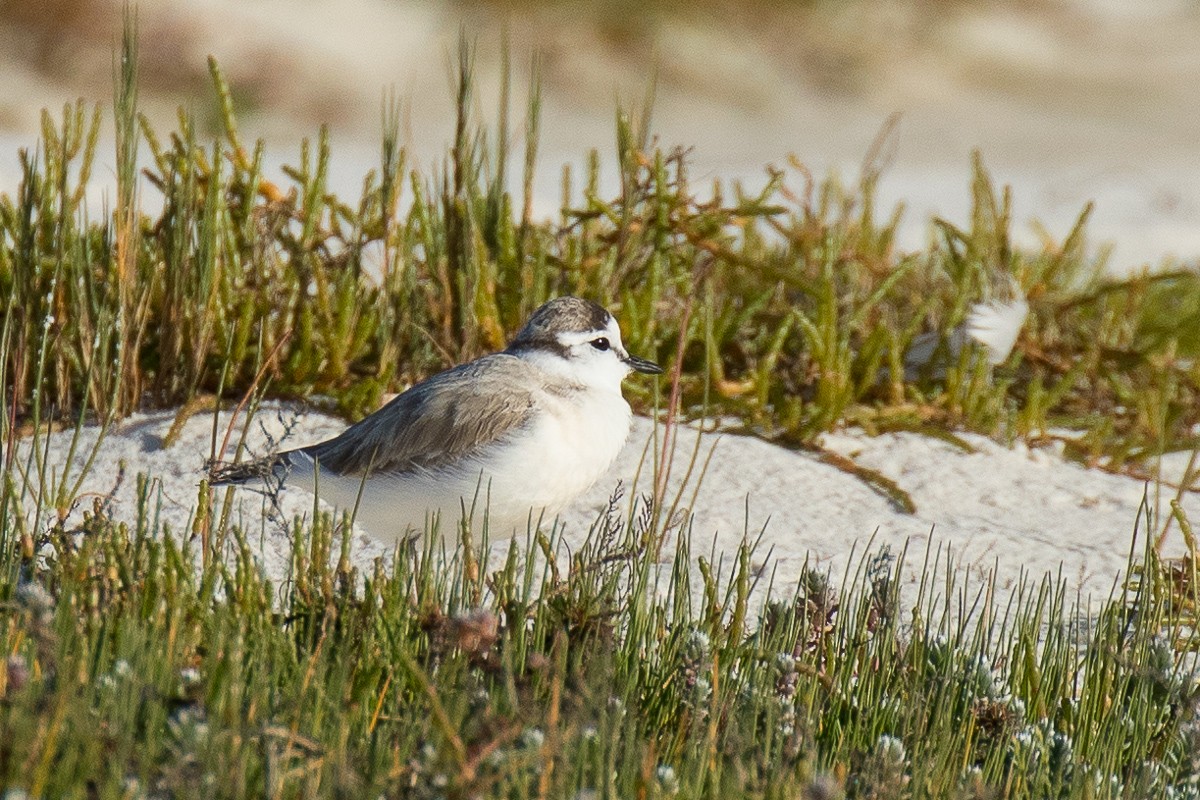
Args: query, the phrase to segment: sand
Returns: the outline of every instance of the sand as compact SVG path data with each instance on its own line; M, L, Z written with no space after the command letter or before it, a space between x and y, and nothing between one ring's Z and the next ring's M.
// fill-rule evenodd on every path
M669 498L682 488L683 506L690 506L694 553L732 554L744 537L762 536L754 564L764 576L772 576L776 591L789 592L806 563L839 575L865 552L888 546L894 554L909 548L906 580L914 582L927 549L952 553L959 571L975 580L994 569L1001 589L1049 573L1060 574L1069 586L1097 599L1104 598L1126 565L1142 502L1159 521L1174 490L1067 462L1054 448L1008 447L979 436L963 435L973 452L925 435L903 433L872 436L853 429L826 435L822 445L892 479L911 496L917 511L908 513L859 478L826 463L814 453L791 451L751 437L702 433L694 427L679 428ZM151 476L153 506L162 524L179 537L187 534L205 458L211 451L213 420L211 414L191 418L172 447L162 446L174 416L170 411L132 415L105 435L68 521L77 521L98 497L109 497L112 516L129 522L137 519L137 474ZM284 490L277 510L259 492L238 489L234 519L247 531L264 570L277 581L287 574L289 547L286 524L296 515L312 517L313 497L301 489ZM610 472L561 516L566 544L577 546L620 481L626 499L652 488L647 468L639 485L633 481L649 439L656 452L655 423L639 417L626 447ZM339 432L343 421L297 407L268 404L251 426L251 448L262 451L268 430L275 437L290 424L289 447L314 442ZM353 541L355 563L366 568L376 557L389 558L393 548L358 532ZM72 435L60 431L42 443L57 474L62 475ZM713 453L701 486L681 483L696 444L702 459ZM76 464L85 460L100 431L85 427L77 447ZM1177 481L1187 457L1178 453L1163 460L1163 477ZM1182 504L1192 519L1200 519L1200 495L1186 493ZM1176 529L1168 538L1163 553L1178 554L1182 545ZM218 424L222 436L229 416L222 414ZM1146 540L1144 525L1136 548Z

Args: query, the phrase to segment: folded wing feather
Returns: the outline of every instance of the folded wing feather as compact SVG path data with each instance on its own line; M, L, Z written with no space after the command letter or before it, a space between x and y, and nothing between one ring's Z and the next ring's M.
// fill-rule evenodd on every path
M495 354L441 373L411 388L337 437L318 444L280 454L294 464L297 454L317 461L321 469L345 476L360 476L369 470L374 474L397 474L416 469L433 470L474 454L526 425L533 414L536 386L529 385L529 364L508 354Z

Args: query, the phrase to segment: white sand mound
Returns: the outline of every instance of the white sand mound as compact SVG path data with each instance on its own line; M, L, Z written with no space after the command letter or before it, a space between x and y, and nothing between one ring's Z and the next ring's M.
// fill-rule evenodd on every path
M1010 585L1023 573L1036 577L1059 569L1070 584L1099 597L1106 594L1126 562L1140 506L1146 496L1156 520L1175 491L1129 478L1080 467L1049 451L1004 447L978 435L963 436L975 451L970 453L941 440L915 434L891 434L873 437L855 431L826 435L823 446L895 481L913 500L918 510L910 515L863 480L824 462L817 454L790 451L750 437L707 434L688 426L680 429L667 498L678 492L698 436L700 463L713 451L708 470L692 504L698 468L681 496L693 508L693 552L733 553L747 531L752 539L765 528L757 559L779 590L789 590L807 560L838 574L868 547L888 546L896 553L909 544L908 573L914 576L929 544L950 547L959 565L977 575L996 567L1001 586ZM153 477L152 511L175 535L188 535L204 461L211 451L214 424L210 414L191 418L172 447L162 446L175 414L160 412L132 416L107 432L70 518L77 522L96 497L110 496L113 516L133 522L137 514L137 474ZM234 521L248 531L268 574L278 579L287 573L289 543L286 523L296 515L312 515L313 497L299 488L282 492L278 513L262 494L243 489L237 490ZM628 444L612 471L563 516L567 543L579 543L620 480L627 498L652 490L649 466L635 486L634 476L656 426L640 417ZM336 418L271 403L260 412L251 430L251 449L262 455L267 433L277 437L288 423L292 425L286 446L300 446L336 434L345 424ZM52 470L62 476L73 435L63 431L42 442ZM354 540L355 559L361 566L390 553L389 547L360 534ZM77 446L72 474L78 473L100 431L89 426ZM1164 479L1177 480L1187 456L1164 460ZM1200 519L1200 496L1191 493L1182 500L1191 519ZM1167 553L1180 551L1178 533L1168 538ZM218 423L218 443L230 416L222 413ZM649 452L658 452L661 444L651 441Z

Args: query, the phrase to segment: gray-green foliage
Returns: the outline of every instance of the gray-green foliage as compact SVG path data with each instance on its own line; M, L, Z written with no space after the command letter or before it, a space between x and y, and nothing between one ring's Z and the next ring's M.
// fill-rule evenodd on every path
M1023 582L1007 595L995 585L935 581L930 556L918 594L902 600L903 558L876 552L834 588L828 575L809 570L793 594L778 594L753 615L756 578L749 546L714 565L692 555L685 535L666 560L654 557L652 515L607 516L575 555L557 562L522 558L519 551L562 553L553 531L513 548L507 561L489 572L480 544L446 553L434 544L360 575L350 564L347 542L327 516L295 529L293 564L286 583L266 581L242 533L221 531L212 558L201 558L199 538L184 543L146 524L115 524L98 507L78 529L53 528L24 546L9 516L0 533L0 647L0 784L43 796L184 797L486 797L673 796L816 797L824 790L856 797L1054 797L1193 796L1198 776L1197 684L1190 626L1170 569L1143 570L1139 584L1085 614L1055 579Z

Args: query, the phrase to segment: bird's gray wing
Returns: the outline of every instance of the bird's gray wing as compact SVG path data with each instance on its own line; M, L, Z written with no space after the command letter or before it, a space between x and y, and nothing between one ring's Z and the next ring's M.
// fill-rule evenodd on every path
M361 476L369 470L373 474L396 474L416 469L433 470L472 454L528 424L533 413L535 387L529 363L508 354L495 354L446 371L418 384L331 440L283 454L294 464L298 454L317 461L322 469L345 476Z

